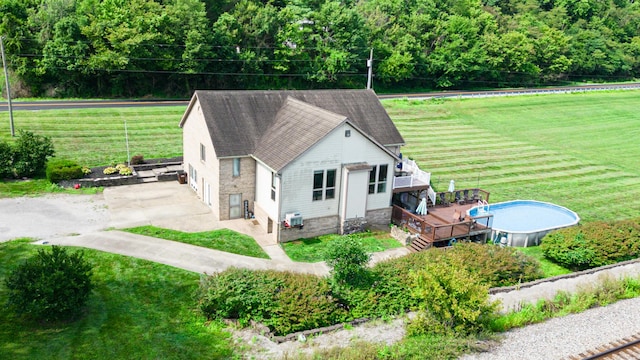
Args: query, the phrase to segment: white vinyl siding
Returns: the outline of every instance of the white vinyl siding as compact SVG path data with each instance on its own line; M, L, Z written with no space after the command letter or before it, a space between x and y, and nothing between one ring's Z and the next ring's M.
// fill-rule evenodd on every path
M342 193L342 189L337 185L333 191L334 198L321 201L313 201L314 181L314 171L336 169L335 175L336 185L341 184L338 180L342 178L342 164L366 162L371 165L382 165L387 164L387 182L391 179L393 168L394 158L373 143L348 124L344 124L333 131L298 158L289 163L282 171L282 185L280 198L282 202L280 209L282 218L286 212L300 211L305 218L332 216L338 215ZM390 206L391 196L390 187L387 183L386 191L367 196L367 210L386 208ZM351 130L351 136L347 137L344 136L346 130Z

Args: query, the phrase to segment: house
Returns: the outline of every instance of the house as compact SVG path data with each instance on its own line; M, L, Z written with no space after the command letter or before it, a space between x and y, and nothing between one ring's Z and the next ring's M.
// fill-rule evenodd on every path
M386 226L390 223L393 181L403 139L373 91L369 90L315 90L311 91L196 91L179 123L183 130L184 166L191 187L219 220L254 217L254 222L279 242L331 233L347 233L364 226Z

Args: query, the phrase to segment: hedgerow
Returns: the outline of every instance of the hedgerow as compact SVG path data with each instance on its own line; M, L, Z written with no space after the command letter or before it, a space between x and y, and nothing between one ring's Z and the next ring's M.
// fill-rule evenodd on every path
M579 226L561 229L553 232L544 237L541 246L546 257L559 264L573 270L582 270L634 259L640 257L640 218L636 219L613 222L592 222Z
M510 285L540 277L540 273L537 262L511 249L495 246L461 243L446 251L434 249L379 263L361 274L364 278L350 282L338 282L333 279L287 272L230 269L201 279L197 295L198 307L210 319L234 319L244 326L255 320L267 326L277 335L335 324L360 318L385 318L424 308L426 301L436 300L441 304L458 304L456 309L440 309L441 313L429 308L423 324L433 324L434 320L444 329L459 332L468 332L483 328L485 319L492 308L477 294L493 286ZM445 293L439 292L439 298L429 300L428 289L443 289ZM452 272L451 278L433 277L427 273L439 274ZM466 295L448 292L464 290L474 291Z

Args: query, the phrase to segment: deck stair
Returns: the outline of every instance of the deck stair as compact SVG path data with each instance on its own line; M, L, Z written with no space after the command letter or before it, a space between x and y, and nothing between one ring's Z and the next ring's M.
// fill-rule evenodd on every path
M419 235L406 247L412 252L418 252L428 248L432 246L432 243L420 235Z

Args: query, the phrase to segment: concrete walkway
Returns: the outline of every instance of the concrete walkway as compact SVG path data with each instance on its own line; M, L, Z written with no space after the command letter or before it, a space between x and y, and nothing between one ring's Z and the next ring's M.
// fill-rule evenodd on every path
M267 269L312 274L323 276L329 274L329 268L324 262L312 263L293 262L271 235L264 233L260 227L250 220L240 219L225 221L216 221L210 209L196 197L195 193L189 189L188 185L181 185L176 182L158 182L153 183L122 186L106 188L103 193L105 207L109 215L109 219L102 229L88 228L88 231L79 233L71 232L63 236L58 235L41 237L37 244L75 246L95 249L148 260L195 272L212 274L233 267L261 270ZM113 230L144 225L150 225L187 232L200 232L223 228L227 228L253 237L269 256L270 260L238 255L177 242L160 239ZM408 249L402 247L373 254L371 264L408 254Z

